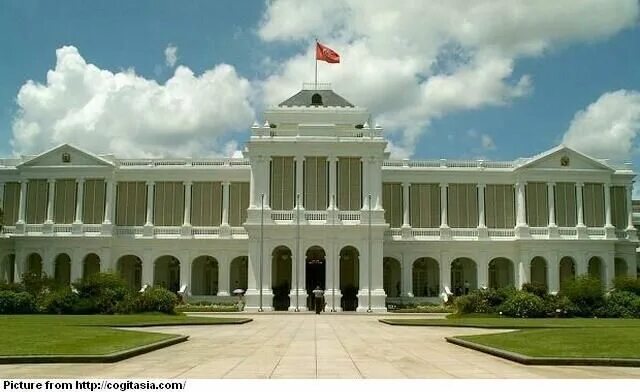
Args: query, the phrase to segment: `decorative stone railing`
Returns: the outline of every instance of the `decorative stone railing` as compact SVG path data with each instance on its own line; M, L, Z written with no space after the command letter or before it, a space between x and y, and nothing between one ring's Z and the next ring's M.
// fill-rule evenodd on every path
M504 169L514 168L518 166L516 162L510 161L496 161L474 160L451 160L447 159L431 160L411 160L406 159L402 160L385 160L383 163L383 167L393 167L398 168L402 167L409 168L474 168L481 169L485 168Z
M210 159L200 158L195 158L193 159L122 159L115 161L122 167L169 167L192 166L196 167L207 166L249 166L250 164L248 159L238 158L214 158Z

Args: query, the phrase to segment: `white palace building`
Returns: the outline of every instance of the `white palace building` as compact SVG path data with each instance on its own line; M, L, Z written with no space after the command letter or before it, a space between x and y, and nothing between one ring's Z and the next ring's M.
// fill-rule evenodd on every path
M65 284L101 271L112 271L122 276L134 290L149 285L161 285L187 296L188 300L227 301L242 288L247 310L306 310L309 292L318 286L325 290L326 311L386 311L386 303L397 301L437 302L444 289L457 293L480 287L520 286L528 281L545 284L550 292L557 292L571 277L588 274L599 277L607 287L615 276L637 274L636 249L638 242L632 211L632 182L635 175L629 166L618 167L561 145L531 158L496 162L480 160L390 160L382 128L368 123L370 116L367 110L353 105L324 85L305 85L301 91L264 113L264 125L254 124L242 158L124 159L109 155L99 155L65 144L35 156L0 159L0 194L4 214L0 246L0 280L18 281L25 271L42 272Z

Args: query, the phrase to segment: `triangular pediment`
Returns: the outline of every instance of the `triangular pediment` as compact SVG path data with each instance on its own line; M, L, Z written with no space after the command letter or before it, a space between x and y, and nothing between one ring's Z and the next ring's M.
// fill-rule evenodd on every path
M601 161L563 145L560 145L550 150L546 151L523 162L519 168L536 169L556 169L579 170L597 170L614 171L614 169Z
M106 167L110 167L114 166L112 162L74 146L67 144L63 144L27 160L18 166L21 167L68 167L89 166L93 167L97 166Z

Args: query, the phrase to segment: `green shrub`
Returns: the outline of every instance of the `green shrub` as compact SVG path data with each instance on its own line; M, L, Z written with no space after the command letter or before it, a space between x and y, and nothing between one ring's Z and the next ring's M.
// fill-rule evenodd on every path
M614 287L617 291L621 291L628 292L638 295L640 295L640 279L626 276L621 276L623 277L618 277L614 279Z
M2 281L0 281L0 291L6 291L21 292L25 291L25 290L24 286L20 283L10 283Z
M605 297L604 305L595 311L597 317L617 318L625 318L640 317L640 296L630 292L624 291L615 291Z
M39 307L43 313L58 314L70 314L75 313L76 307L80 297L69 288L61 289L49 292L43 295L39 303Z
M0 314L25 314L34 313L37 311L35 298L30 294L26 292L18 292L8 291L0 291Z
M124 281L116 275L107 273L98 273L84 280L79 281L74 284L80 298L84 299L82 306L84 313L95 313L110 314L117 313L117 309L118 303L124 300L130 292Z
M586 275L577 278L567 284L560 294L564 295L575 304L578 310L578 315L585 317L589 317L592 316L594 311L602 306L604 302L603 293L603 289L600 280L599 280Z
M579 312L578 308L567 297L560 295L548 295L543 298L545 309L545 314L549 317L572 317L578 314Z
M524 291L535 295L541 298L544 298L547 294L547 286L543 284L537 283L524 283L522 286L522 291Z
M170 314L175 314L175 308L179 302L178 297L172 292L164 288L158 287L153 287L137 297L137 311L142 312L160 312Z
M505 300L505 302L498 308L503 314L512 317L542 317L546 315L546 308L543 299L532 293L524 291L518 291Z
M56 289L59 285L53 279L49 277L45 274L38 274L31 272L27 272L22 275L21 284L25 291L32 295L37 299L44 294L51 291Z

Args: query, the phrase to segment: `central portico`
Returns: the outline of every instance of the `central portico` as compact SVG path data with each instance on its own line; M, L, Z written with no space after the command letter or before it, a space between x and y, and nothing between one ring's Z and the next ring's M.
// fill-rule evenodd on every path
M384 234L387 227L382 206L382 168L387 142L382 138L382 128L368 125L370 114L364 109L356 107L337 94L326 84L305 84L302 91L266 112L264 126L255 123L244 155L250 159L252 177L246 227L249 239L248 289L245 295L247 310L273 310L272 305L283 311L284 293L288 285L289 297L288 311L306 310L308 293L318 285L325 290L326 311L354 310L361 311L385 311L385 294L383 289L382 268Z

